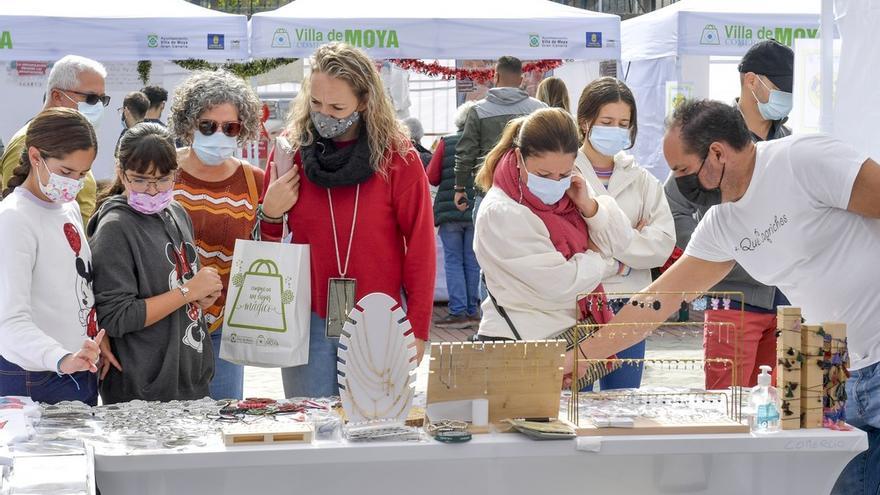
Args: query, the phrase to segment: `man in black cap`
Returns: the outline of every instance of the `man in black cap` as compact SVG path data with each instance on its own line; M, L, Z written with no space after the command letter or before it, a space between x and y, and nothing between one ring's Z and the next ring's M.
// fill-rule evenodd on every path
M708 330L723 324L734 324L741 338L737 344L740 350L737 386L755 386L760 365L775 365L776 341L775 337L777 306L788 304L788 300L777 288L759 283L737 264L723 280L711 290L718 292L742 293L744 301L733 295L729 304L707 306L704 318ZM794 55L792 50L774 40L766 40L752 46L739 63L741 94L736 103L743 117L753 142L766 141L787 137L791 131L782 125L790 110ZM708 203L694 203L683 196L672 173L663 186L675 221L677 245L682 251L686 248L696 227L712 205ZM728 368L708 368L705 377L705 389L723 389L732 385L732 370ZM711 338L708 334L705 339L705 353L707 357L734 357L734 343L728 339Z
M740 73L741 93L738 104L755 141L776 139L790 135L790 130L783 126L792 108L792 89L794 54L792 49L772 39L753 45L743 57L738 67Z

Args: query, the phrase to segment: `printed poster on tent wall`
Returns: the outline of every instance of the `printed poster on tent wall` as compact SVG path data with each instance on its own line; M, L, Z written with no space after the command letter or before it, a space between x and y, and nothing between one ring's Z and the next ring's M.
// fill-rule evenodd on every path
M821 60L819 40L800 40L794 45L795 55L793 86L793 108L787 124L797 134L820 132L821 89L820 82ZM837 77L841 47L840 40L834 40L833 80L832 93L836 98Z
M666 117L671 116L676 107L686 100L693 98L694 94L694 84L690 83L673 81L667 81L666 84L665 113Z

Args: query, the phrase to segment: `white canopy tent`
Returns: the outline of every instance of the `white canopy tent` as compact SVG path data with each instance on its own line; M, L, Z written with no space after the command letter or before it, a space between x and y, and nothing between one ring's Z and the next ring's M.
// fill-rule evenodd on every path
M771 38L788 45L801 38L819 39L821 0L681 0L680 2L622 23L622 76L633 91L637 100L639 135L634 151L637 160L662 180L669 173L660 145L670 97L666 94L675 90L668 83L686 83L685 93L693 97L709 97L710 57L741 57L752 44Z
M320 45L335 41L347 42L364 49L375 59L403 58L454 59L494 59L505 54L530 59L618 60L620 52L620 20L618 16L588 11L545 0L448 0L441 2L419 2L408 0L392 0L381 2L369 2L361 0L298 0L274 11L255 14L251 20L251 48L253 57L308 57Z
M72 53L103 61L163 60L194 58L215 61L248 58L248 43L247 20L245 16L222 13L197 6L184 0L151 0L147 2L127 0L60 0L16 1L6 0L0 12L0 60L56 60L67 54Z

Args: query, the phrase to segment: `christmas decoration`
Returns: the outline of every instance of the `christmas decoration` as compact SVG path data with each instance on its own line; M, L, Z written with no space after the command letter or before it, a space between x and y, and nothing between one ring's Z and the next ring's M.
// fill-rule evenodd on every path
M441 77L446 80L457 79L468 79L479 84L484 84L494 78L494 69L468 69L444 66L436 62L428 63L415 59L391 59L390 62L405 70L416 71L434 77ZM523 65L523 73L536 72L545 73L559 67L563 64L562 60L540 60Z

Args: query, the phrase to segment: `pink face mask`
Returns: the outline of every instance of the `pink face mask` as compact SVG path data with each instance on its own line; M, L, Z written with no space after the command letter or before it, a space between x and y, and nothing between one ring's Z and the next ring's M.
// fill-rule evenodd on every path
M141 193L129 191L128 204L138 212L149 215L157 213L162 211L169 205L173 198L174 191L173 189L163 192L158 192L155 196L145 192Z

